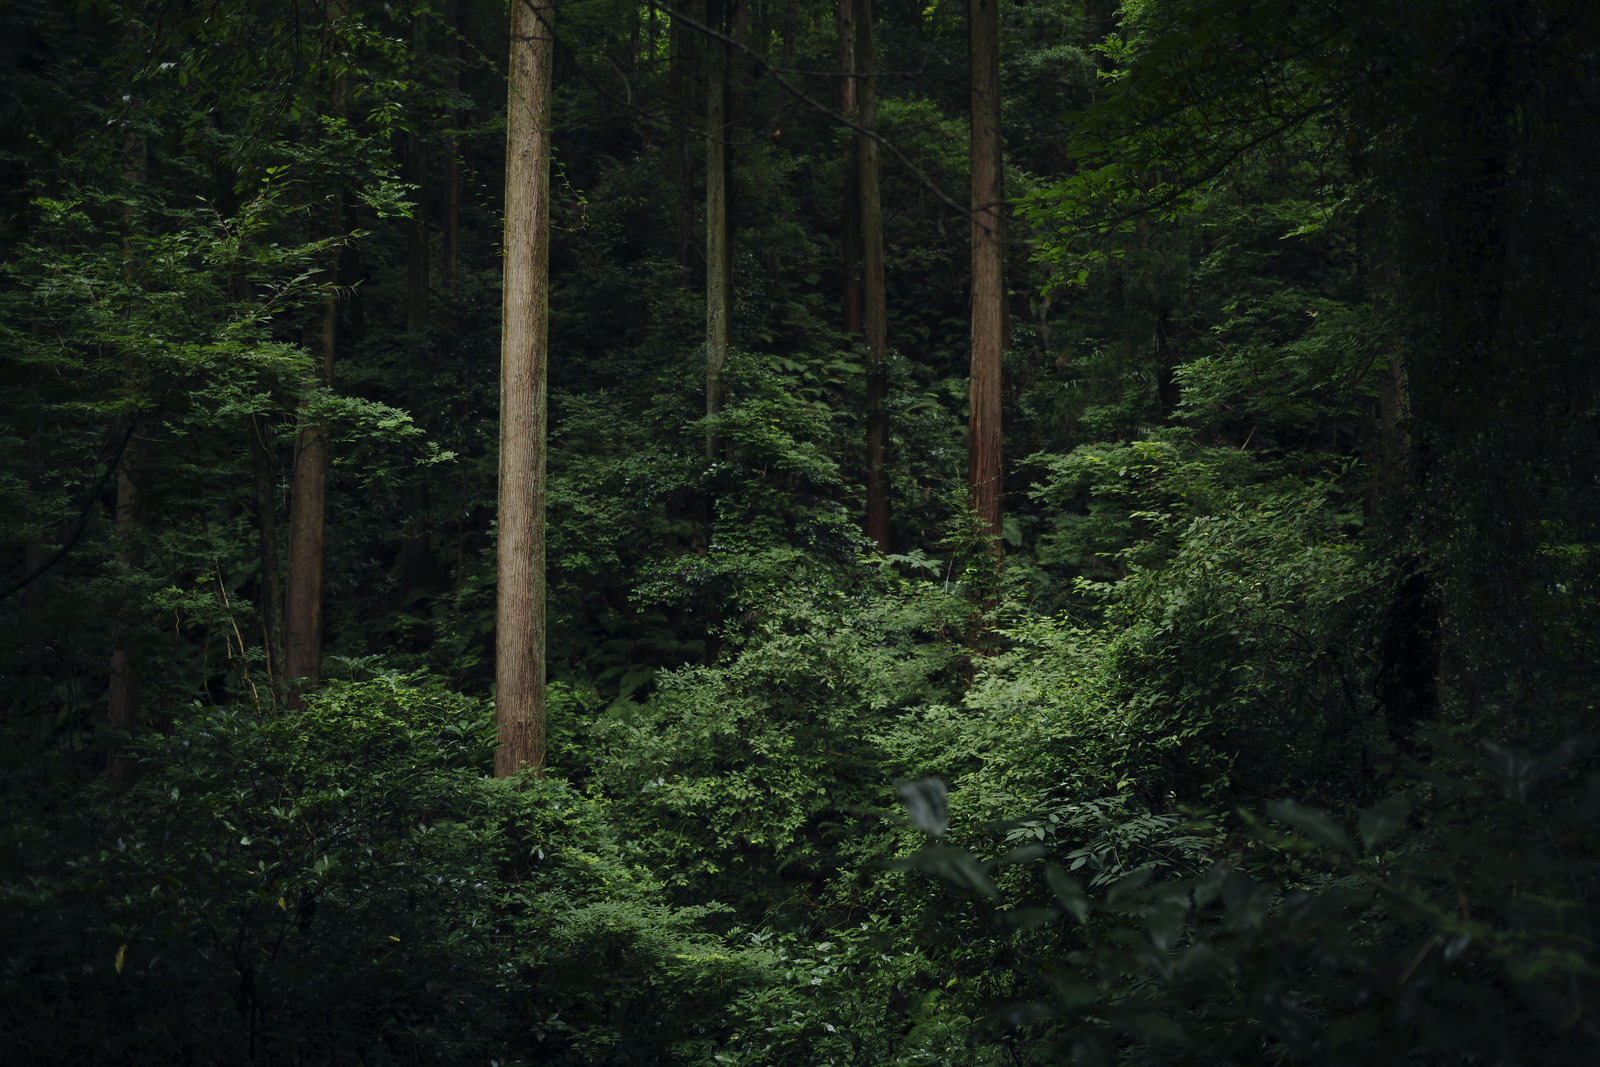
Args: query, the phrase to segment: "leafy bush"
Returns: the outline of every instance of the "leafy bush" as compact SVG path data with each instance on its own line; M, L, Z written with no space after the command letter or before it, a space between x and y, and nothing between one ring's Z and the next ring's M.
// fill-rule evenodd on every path
M996 942L1006 947L1000 965L1018 976L1016 994L989 1000L989 1024L1023 1049L1017 1062L1103 1064L1216 1063L1583 1063L1593 1057L1600 951L1591 914L1600 876L1592 826L1600 810L1600 776L1592 740L1574 739L1539 757L1491 742L1473 748L1440 735L1438 764L1407 788L1345 818L1284 800L1266 806L1281 831L1245 813L1231 831L1216 820L1128 811L1122 801L1070 806L1013 828L1014 850L993 861L951 844L929 844L903 864L955 885L982 905L960 935L958 953L992 956ZM936 789L923 785L911 813L927 831L941 831ZM999 879L998 871L1038 870L1037 880ZM970 915L969 909L946 903L945 912Z
M98 1059L161 1063L704 1062L704 1049L719 1042L723 1005L761 975L760 953L746 957L699 930L706 909L672 910L654 881L622 857L604 810L560 781L502 781L486 777L493 727L484 707L425 678L387 677L326 687L305 709L270 718L231 708L194 708L168 732L136 745L143 775L129 790L100 786L33 810L8 828L0 1023L14 1055L30 1063L80 1063Z

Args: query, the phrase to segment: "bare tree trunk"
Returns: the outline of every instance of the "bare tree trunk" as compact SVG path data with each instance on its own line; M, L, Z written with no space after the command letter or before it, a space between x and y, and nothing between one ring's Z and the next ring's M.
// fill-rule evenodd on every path
M860 335L862 327L861 257L861 204L859 174L859 134L847 128L845 138L844 183L842 201L841 249L842 255L841 325L844 332L851 337ZM848 121L859 122L856 58L855 0L837 0L838 53L841 91L840 112Z
M549 165L552 55L551 6L531 0L512 0L508 110L501 387L496 654L496 776L507 777L524 771L541 776L546 760L545 484L546 392L548 324Z
M884 403L886 396L887 323L884 234L880 186L879 145L875 138L877 105L875 78L875 57L870 0L854 0L855 66L859 123L866 133L857 137L858 156L856 171L859 183L865 333L867 345L866 378L867 465L866 484L866 533L882 552L890 549L891 524L886 463L889 428Z
M1001 374L1005 329L1005 306L1001 116L999 72L999 0L971 0L970 17L972 119L971 124L971 252L972 256L969 457L968 481L973 505L993 551L998 552L1002 530L1001 409Z
M291 474L290 525L284 617L284 673L291 703L299 704L301 683L319 681L323 641L323 583L328 452L327 429L309 412L317 389L332 385L337 344L340 267L340 249L332 249L324 275L327 291L314 345L321 359L308 385L308 399L303 403ZM333 34L347 10L346 0L324 0L324 33ZM342 71L334 80L330 103L333 114L343 115L348 92L348 78ZM334 195L328 233L338 235L344 228L342 198Z
M727 175L728 171L726 103L727 49L725 42L713 36L706 41L706 119L707 123L706 180L706 414L713 417L722 407L722 376L726 367L731 331L731 283ZM715 31L722 32L726 23L723 0L708 0L707 24ZM706 450L708 457L715 456L718 446L713 430L707 429Z
M285 635L284 674L291 702L298 704L303 683L319 680L323 638L323 564L326 518L326 492L328 449L326 428L308 412L312 399L304 402L291 473L290 524L284 618ZM307 384L309 393L331 384L336 346L339 297L331 291L325 300L316 340L321 365ZM338 284L337 250L326 273L330 286Z

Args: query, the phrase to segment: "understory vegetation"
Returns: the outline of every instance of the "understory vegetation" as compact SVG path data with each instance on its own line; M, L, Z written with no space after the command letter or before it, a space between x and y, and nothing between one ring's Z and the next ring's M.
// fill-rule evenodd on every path
M549 333L548 758L542 774L495 778L495 542L506 5L472 0L411 4L12 0L0 16L0 914L0 1055L17 1064L505 1065L1590 1064L1600 1043L1600 686L1599 175L1590 158L1600 107L1600 8L1577 0L1250 3L1245 0L1003 0L1001 8L1007 226L1003 524L987 530L969 486L968 4L879 2L874 12L889 352L876 370L851 312L854 145L839 100L837 3L548 3L557 42ZM706 406L704 74L711 23L726 30L733 338L716 411ZM326 457L314 670L294 673L304 478L318 446ZM868 537L870 427L886 419L887 544Z

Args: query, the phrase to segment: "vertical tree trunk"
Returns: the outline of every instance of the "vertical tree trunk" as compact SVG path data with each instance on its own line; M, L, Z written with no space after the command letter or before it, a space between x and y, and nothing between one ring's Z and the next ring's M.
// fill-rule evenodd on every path
M722 376L726 367L731 326L731 289L726 140L727 126L726 111L727 49L724 41L714 35L706 41L706 285L706 415L715 415L722 407ZM723 0L708 0L707 23L715 33L725 32L726 22ZM712 430L707 428L706 449L708 457L715 456L718 445Z
M999 0L970 0L971 77L971 253L972 257L969 458L968 480L972 502L993 551L998 552L1002 528L1001 419L1001 372L1005 322L1001 108L999 74Z
M852 129L845 129L844 183L842 202L841 248L842 256L841 325L844 332L853 337L861 334L861 202L859 176L859 135ZM837 0L838 50L841 92L840 113L851 122L859 122L856 61L855 0Z
M501 388L496 653L496 776L505 777L525 771L540 776L545 765L545 484L546 394L548 315L549 165L552 56L551 7L528 0L512 0L508 107Z
M326 518L326 488L328 453L326 428L310 412L312 396L302 403L301 425L297 437L291 474L290 524L284 618L285 639L284 674L291 702L298 703L304 683L314 683L320 678L323 620L323 564ZM339 297L331 289L338 280L338 254L336 250L325 273L331 291L325 301L315 343L321 358L316 372L307 384L308 395L331 384L336 348Z
M299 703L301 683L319 680L323 638L323 579L328 451L327 430L310 412L316 390L331 386L337 346L340 263L340 250L333 249L323 275L327 291L313 349L319 353L319 364L307 385L308 399L303 403L291 474L290 527L284 617L284 672L291 702ZM346 0L324 0L324 33L333 35L347 11ZM343 115L348 91L348 76L342 71L335 76L329 105L334 114ZM338 235L345 228L341 195L334 195L327 232Z
M866 381L867 463L866 486L866 533L881 551L889 551L891 530L886 459L889 431L885 402L886 390L887 323L884 232L880 188L879 144L873 135L876 130L875 54L870 0L854 0L855 68L859 122L865 133L857 137L858 155L856 171L859 183L865 335L867 344Z

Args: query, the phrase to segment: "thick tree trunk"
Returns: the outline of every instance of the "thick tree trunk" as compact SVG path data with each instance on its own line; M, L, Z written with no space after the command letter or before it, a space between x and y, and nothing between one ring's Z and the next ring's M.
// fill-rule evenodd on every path
M889 428L884 402L886 397L887 321L885 270L885 255L878 142L872 135L876 129L875 54L870 0L854 0L855 67L859 123L866 134L857 137L858 155L856 171L859 183L865 338L867 343L866 382L867 462L866 489L866 532L881 552L890 550L891 528L886 462Z
M528 0L514 0L512 7L508 111L501 384L496 665L497 776L506 777L525 771L540 776L546 761L545 688L546 665L545 580L546 389L548 321L549 165L552 55L551 7Z
M999 551L1002 526L1001 419L1001 373L1005 323L1002 157L1000 112L998 0L971 0L970 17L972 119L971 124L971 352L968 480L972 503L993 551Z
M706 41L706 335L706 416L716 415L722 407L722 376L725 370L730 340L732 295L728 199L727 121L726 116L727 45L713 36ZM714 31L722 32L726 24L723 0L709 0L707 22ZM714 458L719 445L712 430L707 429L706 456Z

